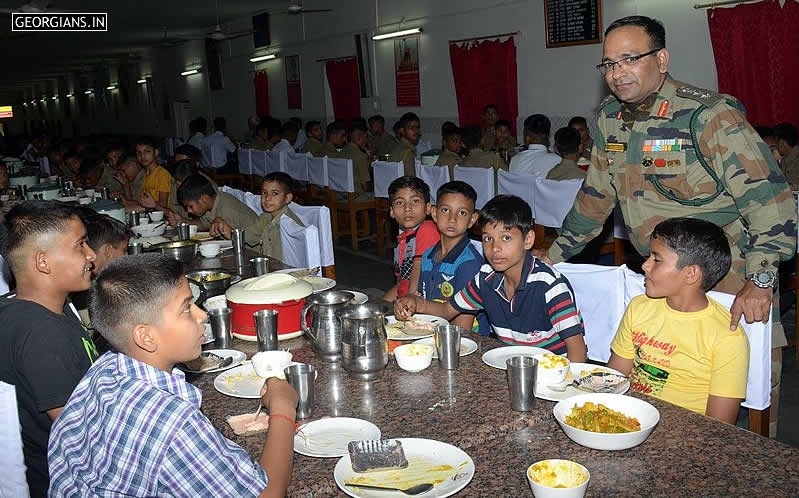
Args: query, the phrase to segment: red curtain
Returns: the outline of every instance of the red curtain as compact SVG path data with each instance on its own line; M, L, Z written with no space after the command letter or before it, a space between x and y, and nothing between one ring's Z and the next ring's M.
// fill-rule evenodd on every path
M354 57L345 59L328 61L325 66L327 78L331 93L334 115L337 120L341 120L348 122L361 115L360 104L360 90L357 61Z
M270 115L269 90L267 71L259 71L255 73L254 81L256 104L256 113L259 118L262 118Z
M518 113L517 69L516 60L516 49L513 36L506 41L488 40L473 44L467 43L460 47L453 43L449 46L451 64L455 86L460 125L482 124L482 109L489 104L497 104L501 118L510 121L513 134L516 135L516 120Z
M708 11L708 22L718 76L719 91L739 98L746 108L748 121L754 124L771 126L786 121L799 126L799 66L797 62L796 48L799 44L799 6L794 0L788 0L782 8L777 1L768 1L739 5L733 8L717 8Z

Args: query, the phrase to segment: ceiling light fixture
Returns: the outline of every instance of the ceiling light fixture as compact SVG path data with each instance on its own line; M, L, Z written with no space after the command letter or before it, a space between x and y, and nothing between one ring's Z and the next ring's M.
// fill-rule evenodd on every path
M137 83L140 84L144 84L146 83L146 79L144 78L137 80Z
M421 33L423 28L412 28L414 29L409 29L377 35L372 36L372 40L380 40L399 37L412 34Z
M46 98L43 98L39 101L43 103L47 102L46 101Z
M188 70L181 72L181 76L186 76L199 73L198 72L198 69L190 69L192 70Z
M74 94L70 93L66 95L66 98L71 98L74 96L72 95Z
M271 55L266 55L254 57L250 58L249 61L253 63L267 60L274 59L276 58L276 54L269 54Z
M89 95L93 93L92 89L87 89L84 93L87 95Z
M57 96L53 96L51 99L51 100L55 100L54 101L58 99L58 98Z
M107 90L113 90L117 88L116 85L111 85L106 87Z

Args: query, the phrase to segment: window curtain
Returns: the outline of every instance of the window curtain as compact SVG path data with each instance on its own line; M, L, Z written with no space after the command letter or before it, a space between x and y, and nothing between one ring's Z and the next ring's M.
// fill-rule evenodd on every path
M360 90L357 61L355 57L345 59L326 61L325 68L327 79L331 94L334 115L336 120L342 120L348 123L361 115L360 104Z
M263 118L270 115L269 91L268 76L266 71L259 71L255 73L254 82L256 102L256 113L259 118Z
M708 22L718 76L719 91L734 96L744 104L749 123L771 126L786 121L799 125L799 69L796 52L799 41L799 3L789 0L781 7L778 1L768 1L739 5L733 8L717 8L708 11Z
M489 40L465 43L461 46L451 42L449 49L460 122L461 126L476 124L482 125L482 109L489 104L497 104L501 118L510 121L513 135L516 136L516 120L518 113L518 99L516 53L514 38L510 37L507 41Z

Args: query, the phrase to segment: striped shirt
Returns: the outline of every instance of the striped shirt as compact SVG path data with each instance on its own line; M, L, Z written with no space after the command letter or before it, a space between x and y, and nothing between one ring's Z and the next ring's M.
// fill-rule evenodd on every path
M78 385L52 428L48 448L50 475L50 496L94 496L98 495L214 497L257 496L267 485L266 473L257 462L251 461L246 451L220 434L200 411L201 391L186 382L184 374L176 368L170 374L120 353L108 352L98 359Z
M512 298L508 300L504 285L505 277L503 273L494 271L489 264L483 265L480 271L468 285L452 297L450 302L455 309L466 313L484 309L493 330L501 341L509 344L541 347L558 354L566 353L565 338L584 333L582 316L577 308L574 293L567 279L556 270L533 256L528 251L521 273L523 277Z

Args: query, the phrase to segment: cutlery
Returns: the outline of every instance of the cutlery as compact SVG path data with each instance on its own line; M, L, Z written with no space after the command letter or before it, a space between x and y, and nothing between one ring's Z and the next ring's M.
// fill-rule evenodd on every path
M547 388L556 392L563 392L569 387L573 387L587 392L598 393L613 392L626 378L610 372L596 372L584 377L574 380L570 383L562 384L547 385ZM599 378L610 377L619 378L618 382L612 382L605 385L594 385L590 384L592 376L594 378Z
M407 495L417 495L433 489L433 484L427 483L421 484L403 489L392 487L385 487L366 485L351 483L345 483L345 486L356 487L367 489L389 491L399 491Z

